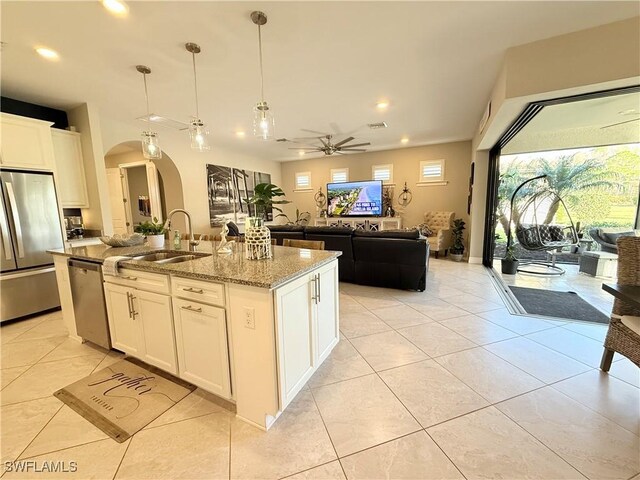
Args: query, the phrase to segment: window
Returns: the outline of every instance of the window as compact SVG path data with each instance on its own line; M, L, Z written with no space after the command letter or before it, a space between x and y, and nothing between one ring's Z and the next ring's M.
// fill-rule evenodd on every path
M445 166L445 161L441 159L440 160L422 161L420 163L419 178L419 182L424 183L437 183L441 184L444 182Z
M339 169L331 169L330 172L331 183L339 183L348 182L349 178L349 168L341 168Z
M372 176L373 180L382 180L384 184L389 184L393 183L393 164L387 164L385 165L372 165Z
M295 172L295 190L311 190L311 172Z

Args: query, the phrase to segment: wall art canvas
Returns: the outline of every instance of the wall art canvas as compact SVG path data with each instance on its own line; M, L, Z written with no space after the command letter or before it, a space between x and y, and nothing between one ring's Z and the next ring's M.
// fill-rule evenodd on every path
M208 199L209 203L210 221L211 226L221 226L227 218L237 224L244 223L245 217L255 215L255 207L247 202L253 196L255 186L261 183L271 183L271 174L217 165L207 165ZM266 213L266 221L273 220L273 213L270 208Z

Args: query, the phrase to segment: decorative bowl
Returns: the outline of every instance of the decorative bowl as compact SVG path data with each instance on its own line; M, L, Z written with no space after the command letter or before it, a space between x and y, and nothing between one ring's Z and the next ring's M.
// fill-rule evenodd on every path
M110 237L108 236L103 236L99 239L105 244L112 247L129 247L143 244L145 237L139 233L135 233L130 235L124 235L116 234Z

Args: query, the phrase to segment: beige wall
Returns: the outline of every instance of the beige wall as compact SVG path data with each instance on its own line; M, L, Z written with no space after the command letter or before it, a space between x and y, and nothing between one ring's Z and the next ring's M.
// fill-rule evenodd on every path
M357 154L328 156L306 160L282 163L282 187L292 204L286 206L286 213L293 217L296 208L302 211L309 211L314 217L316 213L314 195L320 186L326 194L326 184L330 182L330 168L349 168L349 177L351 181L372 179L371 169L374 164L393 164L394 187L394 208L401 214L404 226L409 227L422 222L424 211L454 211L457 218L468 219L466 211L471 158L471 142L460 142ZM446 186L417 186L420 161L445 159L445 180L449 182ZM313 192L308 193L294 192L295 173L311 171ZM397 200L405 181L413 194L413 199L410 205L402 212Z

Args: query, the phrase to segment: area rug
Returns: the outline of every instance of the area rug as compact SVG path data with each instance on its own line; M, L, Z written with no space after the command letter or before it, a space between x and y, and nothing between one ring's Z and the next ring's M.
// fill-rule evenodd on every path
M511 286L509 287L520 304L527 313L552 317L585 321L608 324L610 319L607 316L591 305L574 292L563 292L548 290Z
M128 358L119 361L80 380L54 393L55 396L116 441L122 443L193 391L196 387L167 373L133 358Z

